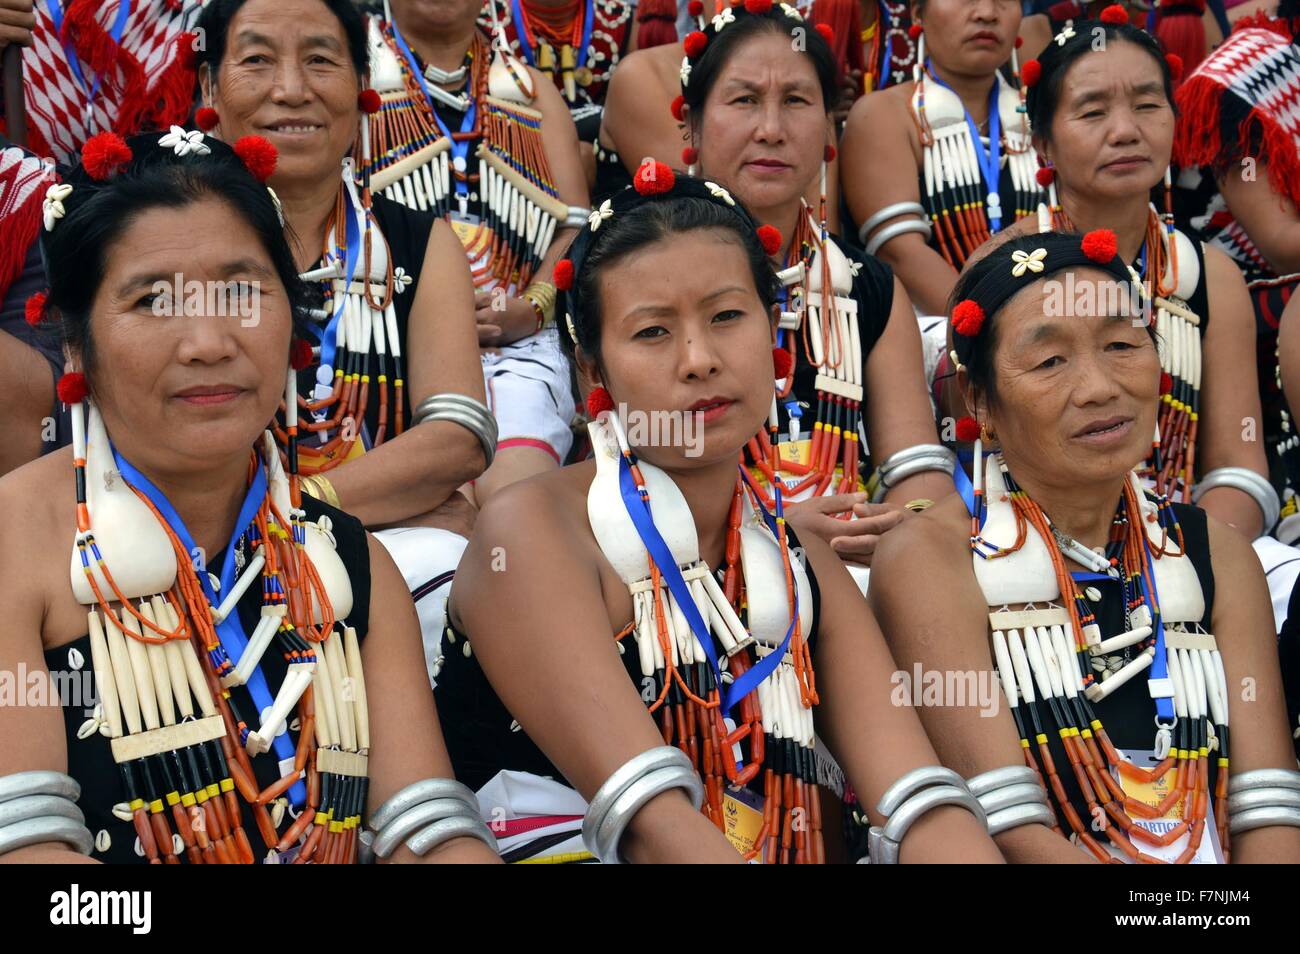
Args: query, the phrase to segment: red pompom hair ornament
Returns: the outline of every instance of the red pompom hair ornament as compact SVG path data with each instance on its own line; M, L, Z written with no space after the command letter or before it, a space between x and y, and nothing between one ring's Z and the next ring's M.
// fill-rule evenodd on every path
M369 114L376 114L380 109L382 104L380 96L377 91L371 88L366 88L359 92L357 101L359 109L363 112Z
M1023 45L1023 37L1017 35L1014 42L1014 49L1020 49Z
M276 149L269 141L262 137L254 135L240 137L234 144L233 149L253 175L262 182L266 182L273 173L276 167L278 156Z
M781 347L773 347L772 354L774 365L774 379L782 379L786 378L791 374L794 364L793 356L785 349Z
M826 163L833 162L836 157L836 150L833 145L827 144L824 148L824 153L823 158Z
M1020 65L1020 78L1023 85L1027 88L1035 86L1041 77L1041 63L1036 59L1030 59Z
M83 169L91 178L101 181L106 180L116 172L119 166L130 161L133 156L131 149L120 136L112 132L103 132L91 137L82 147L81 156Z
M827 44L834 45L834 33L832 29L828 24L822 23L815 24L815 31L824 39Z
M957 419L955 426L955 435L958 441L971 443L980 437L981 433L980 425L974 417L968 415Z
M684 38L683 45L684 51L687 57L692 59L696 58L702 54L707 46L708 42L708 38L706 34L697 30L690 33Z
M57 383L56 387L57 395L62 403L72 405L83 401L87 393L87 386L84 374L80 372L70 372L64 374Z
M568 291L572 288L574 277L574 269L573 262L567 258L562 258L556 262L553 271L553 283L558 291Z
M1160 378L1160 394L1165 395L1171 393L1173 386L1173 377L1167 372L1162 372Z
M769 224L765 224L759 227L756 234L766 254L770 256L777 254L780 250L782 242L782 236L779 229Z
M670 110L674 119L679 122L684 122L684 117L683 109L685 105L685 98L681 95L677 95L673 100L670 107Z
M763 15L768 13L772 7L772 0L744 0L744 7L749 14L758 15Z
M1108 6L1102 10L1099 16L1101 22L1113 25L1120 25L1130 23L1128 14L1123 6L1117 3Z
M205 106L197 110L195 114L195 124L202 131L207 132L216 127L219 123L219 115L215 109Z
M688 146L682 149L681 157L683 164L689 167L696 164L699 158L699 151L694 147Z
M1181 56L1175 53L1166 53L1165 58L1170 70L1172 80L1176 82L1180 81L1183 75L1184 69L1184 62Z
M1045 188L1053 183L1055 175L1053 167L1043 167L1036 170L1035 176L1039 185Z
M589 417L593 419L598 418L601 413L614 410L615 406L611 396L606 388L599 386L592 390L588 396L586 404Z
M665 193L671 191L675 184L675 175L669 166L655 160L650 160L643 164L637 171L633 179L633 185L638 194L645 196L650 196Z
M908 35L911 40L915 41L920 38L923 32L923 28L921 24L917 23L912 23L908 29Z
M951 318L953 330L966 337L973 337L978 334L985 320L985 313L982 307L972 299L964 299L954 307Z
M44 321L46 314L46 306L48 295L44 292L37 292L26 299L25 306L25 321L34 328Z
M296 338L291 342L290 355L290 365L295 370L300 371L311 365L314 356L312 345L304 339Z
M1081 249L1084 255L1092 261L1102 264L1111 262L1117 254L1118 249L1116 234L1110 229L1098 229L1087 233L1082 238Z
M688 15L694 18L697 18L703 15L704 7L702 0L690 0L687 6Z

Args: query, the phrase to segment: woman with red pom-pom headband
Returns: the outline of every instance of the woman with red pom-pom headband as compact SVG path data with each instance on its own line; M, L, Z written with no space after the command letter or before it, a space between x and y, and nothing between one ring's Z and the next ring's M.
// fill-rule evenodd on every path
M589 392L591 459L539 477L494 500L483 513L455 581L436 693L453 760L470 786L489 786L504 770L529 797L526 805L502 807L529 823L515 850L534 861L594 857L602 861L819 863L840 856L842 830L820 814L825 774L815 769L814 735L824 739L853 788L875 799L909 769L933 765L934 757L910 707L890 704L887 682L893 666L870 612L831 547L787 522L782 496L736 465L748 438L765 425L779 357L773 357L779 288L766 245L781 243L716 186L650 162L576 240L556 272L580 378ZM952 787L947 811L905 838L908 861L997 861L973 795ZM917 802L898 811L873 860L896 861L908 820L926 809ZM736 800L758 806L763 822L751 836L728 840L726 819ZM676 788L687 796L658 799L655 812L638 810L648 799ZM556 820L586 802L582 826ZM491 567L504 545L509 573Z
M779 376L768 424L747 446L747 464L764 487L783 481L792 523L833 543L863 583L879 535L897 523L907 502L933 500L951 491L952 454L940 444L927 404L916 327L909 304L886 267L835 237L828 222L827 170L836 153L826 134L828 110L838 92L825 36L780 7L758 10L758 3L735 8L700 34L702 47L682 85L683 110L697 174L746 208L784 238L768 251L784 282L778 342L794 372ZM721 90L750 88L750 95L732 102ZM812 189L820 198L812 207L803 197ZM864 433L873 453L869 459L862 444Z
M1281 685L1265 578L1246 539L1202 510L1147 490L1140 472L1168 381L1161 372L1159 330L1142 320L1145 291L1120 249L1124 237L1098 229L1085 235L1058 233L1018 235L971 264L954 290L951 314L957 378L969 415L957 425L961 436L974 441L973 465L961 491L887 536L872 581L872 600L895 655L931 672L995 668L1003 690L996 712L919 710L943 760L960 759L1010 862L1194 863L1300 861L1300 816L1285 788L1300 786L1282 705L1259 708L1229 689L1248 670L1269 685ZM924 580L926 610L917 612L918 580ZM1166 795L1143 801L1153 784ZM1204 758L1208 738L1216 758Z
M32 317L59 334L69 364L56 393L71 409L72 446L7 476L0 494L0 565L23 569L0 578L7 614L5 651L40 660L52 671L93 670L100 704L89 723L84 702L71 700L28 719L0 706L0 736L34 746L23 768L46 770L45 794L59 804L23 823L37 838L0 840L4 861L66 861L75 850L112 863L251 863L265 857L347 863L357 859L356 825L371 814L360 792L397 792L415 781L469 797L452 779L420 661L419 634L406 585L354 516L304 495L297 467L296 369L312 355L306 335L313 299L300 278L274 199L258 176L274 156L272 147L242 138L234 145L179 128L124 140L109 133L85 145L82 162L44 196L41 242L50 282L48 296L32 303ZM477 835L445 849L466 858L495 859L489 830L467 810L457 833ZM287 461L268 426L287 394L289 402ZM151 811L163 764L182 805ZM350 698L322 737L312 728L330 696ZM329 811L348 828L318 822ZM13 771L8 745L0 773Z
M918 54L910 82L896 86L887 96L861 101L849 116L842 142L841 186L862 246L894 268L913 302L923 315L941 315L964 262L978 244L1036 208L1040 190L1033 176L1034 164L1019 82L1016 40L1021 8L1011 0L981 6L957 0L930 0L913 6ZM1009 60L1012 82L1005 81L998 69Z
M1036 219L1027 219L1010 228L1010 234L1107 228L1119 236L1121 256L1142 273L1156 330L1168 345L1161 353L1164 370L1175 380L1173 395L1163 403L1147 473L1155 489L1183 502L1198 501L1212 514L1254 538L1272 528L1273 492L1264 497L1222 481L1243 470L1258 478L1262 495L1270 469L1265 450L1283 440L1278 412L1262 415L1254 349L1241 346L1252 339L1252 317L1243 278L1226 255L1175 228L1170 161L1176 126L1172 97L1174 65L1150 35L1129 25L1121 7L1103 8L1100 20L1079 23L1074 35L1049 45L1038 60L1037 80L1029 89L1027 105L1048 194ZM1108 84L1097 101L1108 120L1099 123L1081 122L1068 92L1105 75ZM1241 441L1240 420L1263 421L1262 440ZM1217 395L1212 402L1200 400L1205 388ZM1232 381L1227 391L1215 387L1215 382ZM1143 90L1134 98L1118 90Z

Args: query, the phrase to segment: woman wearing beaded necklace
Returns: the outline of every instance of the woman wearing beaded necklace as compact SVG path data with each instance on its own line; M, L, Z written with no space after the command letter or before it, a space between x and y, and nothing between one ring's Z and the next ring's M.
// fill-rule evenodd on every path
M962 438L975 441L974 484L886 536L878 556L870 597L900 663L938 672L997 671L1004 695L993 717L960 704L922 708L921 716L944 759L964 775L985 806L1045 803L1049 790L1060 813L1044 824L1008 826L996 839L1011 861L1071 861L1085 857L1186 862L1230 855L1235 862L1300 861L1300 780L1289 741L1267 587L1246 540L1202 510L1145 493L1133 468L1148 454L1161 373L1152 328L1131 318L1142 294L1112 232L1102 230L1083 236L1051 233L1016 237L977 262L961 277L952 314L958 380L974 417L961 422ZM1094 307L1057 317L1047 305L1053 283L1071 282ZM914 581L921 575L942 600L917 601ZM989 440L998 442L997 454L983 454Z
M746 441L763 423L771 401L777 286L754 222L726 191L649 162L579 238L556 268L578 367L592 393L594 459L512 487L485 507L455 583L435 698L448 729L453 762L480 794L487 815L504 824L503 857L580 856L583 845L601 860L735 862L745 855L771 862L815 862L834 856L835 815L822 813L818 783L836 769L814 750L814 726L861 797L890 818L872 840L875 861L918 860L996 861L998 856L968 811L976 808L954 774L938 767L910 709L889 703L891 662L869 614L835 553L812 534L800 540L784 520L779 495L768 513L737 460ZM667 418L691 441L647 433L647 421ZM732 813L744 821L729 843L723 832ZM907 837L907 826L940 805Z
M292 439L286 469L268 425L294 380L308 298L281 228L276 200L239 159L275 155L265 140L226 145L201 133L177 131L122 140L111 132L91 138L80 165L44 195L42 245L51 280L44 320L57 326L73 369L57 387L72 413L73 444L0 480L0 568L7 623L0 651L5 671L47 672L60 696L0 709L1 855L13 860L70 862L78 851L103 861L168 863L350 862L362 855L361 824L375 827L374 852L395 859L488 860L496 841L467 808L473 796L452 780L422 671L416 620L400 574L355 518L302 494Z
M460 555L474 512L457 488L480 476L493 451L495 437L477 357L469 271L455 235L445 222L370 192L367 180L353 181L352 151L363 154L373 92L360 93L368 67L365 30L359 15L347 0L219 0L206 6L202 23L207 40L199 59L204 106L196 115L197 123L228 142L250 133L266 137L279 152L269 182L281 201L299 269L324 295L315 313L314 356L300 374L298 454L308 492L346 509L371 529L402 528L382 533L413 592L421 593L420 612L433 639L443 594L427 590L446 562ZM276 436L288 441L282 417Z
M1184 503L1194 500L1218 520L1236 527L1252 541L1270 530L1277 517L1277 495L1270 485L1261 429L1261 416L1253 355L1251 307L1239 270L1226 255L1190 239L1173 227L1168 167L1176 120L1171 101L1172 69L1150 35L1128 25L1124 10L1115 4L1103 10L1099 21L1077 21L1075 34L1022 65L1035 146L1047 167L1038 174L1049 190L1039 216L1024 219L991 240L977 256L1008 237L1050 229L1065 231L1111 228L1119 237L1121 256L1141 272L1153 303L1153 318L1170 387L1159 421L1160 441L1148 468L1156 490ZM1150 198L1162 191L1165 214L1158 214ZM1098 51L1093 42L1099 32L1106 44Z
M1014 0L927 0L914 4L913 30L922 42L912 81L863 98L851 110L842 142L841 173L844 196L864 247L894 268L914 304L926 315L943 315L948 296L967 257L991 234L1032 212L1039 198L1021 96L997 72L1009 58L1015 63L1014 46L1021 8Z
M767 428L749 444L747 462L764 487L777 478L784 481L789 519L801 532L818 534L851 563L868 566L876 539L904 517L906 502L918 507L951 491L952 454L939 443L926 393L920 338L908 298L889 268L829 234L824 195L814 208L802 198L809 189L824 189L834 148L826 139L827 105L835 94L833 59L823 36L793 14L761 0L749 0L686 39L688 56L682 69L683 115L690 141L681 158L707 180L725 187L759 219L786 240L768 248L774 267L783 271L782 318L777 340L792 370L782 370ZM867 456L860 441L864 433L877 474L858 473ZM873 506L860 491L873 489Z

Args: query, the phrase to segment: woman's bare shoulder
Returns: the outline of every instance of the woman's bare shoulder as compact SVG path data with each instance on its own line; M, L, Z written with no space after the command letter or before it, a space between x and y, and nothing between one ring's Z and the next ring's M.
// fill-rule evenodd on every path
M0 551L15 548L30 551L37 548L44 549L53 535L65 524L70 529L75 525L75 495L71 448L65 448L30 462L0 478L0 525L6 529L0 536Z

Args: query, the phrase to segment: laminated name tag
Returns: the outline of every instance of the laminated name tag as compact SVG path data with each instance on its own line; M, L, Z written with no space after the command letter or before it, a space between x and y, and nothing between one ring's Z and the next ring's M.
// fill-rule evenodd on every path
M1146 782L1132 778L1122 772L1112 771L1127 796L1154 808L1158 807L1174 788L1177 772L1176 766L1154 781ZM1190 859L1189 864L1223 864L1223 857L1213 810L1213 797L1207 800L1203 833L1196 854ZM1163 817L1152 819L1133 817L1133 823L1157 835L1163 835L1182 822L1185 798L1179 798ZM1192 832L1188 831L1168 846L1153 845L1130 837L1130 841L1143 852L1155 858L1170 862L1175 861L1188 847ZM1152 750L1125 750L1124 754L1138 767L1149 770L1159 764ZM1103 842L1112 854L1124 860L1129 860L1115 847L1107 842Z
M724 794L722 806L725 823L725 835L734 848L743 855L754 849L756 840L762 827L764 801L763 797L747 789L728 789ZM756 857L752 863L761 863L761 859Z

